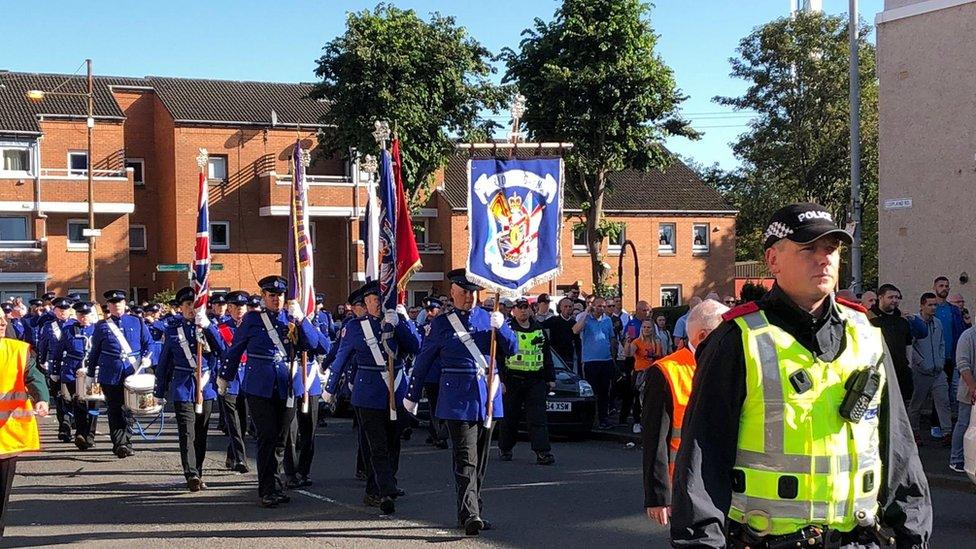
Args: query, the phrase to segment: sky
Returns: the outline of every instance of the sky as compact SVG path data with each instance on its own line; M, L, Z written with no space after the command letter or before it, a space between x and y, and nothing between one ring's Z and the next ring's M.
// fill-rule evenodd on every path
M49 0L45 2L11 2L4 6L6 24L0 36L0 69L33 72L70 73L83 70L80 64L90 56L96 74L119 76L163 76L291 82L314 82L313 69L323 46L344 31L346 13L375 7L377 1L345 0L226 0L147 2ZM713 103L714 95L741 96L747 83L731 78L729 61L739 41L759 25L790 13L790 0L658 0L650 12L650 22L659 37L657 51L675 73L677 84L688 98L681 110L705 136L695 143L679 137L667 141L672 151L706 165L717 163L727 170L739 165L729 145L745 130L750 116ZM560 2L556 0L389 0L398 7L414 9L422 15L435 11L452 16L494 54L506 47L518 48L521 31L531 26L536 17L549 21ZM883 9L883 0L860 0L861 18L873 25L875 15ZM824 12L847 13L848 0L823 0Z

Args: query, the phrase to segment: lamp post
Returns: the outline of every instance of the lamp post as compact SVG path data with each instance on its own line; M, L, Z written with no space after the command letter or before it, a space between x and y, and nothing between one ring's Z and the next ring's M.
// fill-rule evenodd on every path
M94 125L93 108L93 86L92 63L91 59L86 59L87 74L86 83L86 93L74 93L37 90L27 90L26 95L29 100L40 103L48 95L80 96L86 98L87 112L86 124L87 128L87 170L88 220L88 228L83 231L83 235L88 238L88 284L89 300L93 301L96 295L95 290L95 241L100 232L95 229L93 172L92 167L92 138Z

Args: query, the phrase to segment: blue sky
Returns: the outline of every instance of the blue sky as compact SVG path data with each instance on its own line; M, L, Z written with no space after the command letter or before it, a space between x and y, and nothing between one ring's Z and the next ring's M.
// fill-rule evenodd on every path
M274 0L127 2L53 0L46 2L7 2L4 31L0 35L0 70L72 73L87 56L92 58L96 74L132 76L151 75L274 81L313 81L314 64L324 43L343 32L346 12L375 7L376 1L344 0ZM677 83L688 97L683 110L706 137L696 143L677 138L668 143L672 150L706 164L717 162L729 169L737 164L728 144L744 131L748 117L712 103L713 95L741 95L746 85L729 77L728 58L734 54L738 41L758 25L789 13L789 0L658 0L651 13L651 22L659 36L658 51L676 73ZM518 45L521 31L531 25L535 16L549 20L559 3L555 0L494 0L488 3L465 0L397 0L390 3L426 14L433 11L452 15L492 52ZM883 9L883 0L860 0L861 18L873 24L875 14ZM823 0L825 12L845 13L849 2L844 0Z

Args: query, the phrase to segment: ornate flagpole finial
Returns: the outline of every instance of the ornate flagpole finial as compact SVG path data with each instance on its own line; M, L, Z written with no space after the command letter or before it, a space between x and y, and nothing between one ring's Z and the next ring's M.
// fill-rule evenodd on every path
M202 170L208 165L208 151L204 148L199 148L199 154L196 158L197 163L199 168Z
M526 107L526 98L521 94L516 93L513 97L510 106L510 111L512 118L512 131L510 135L510 138L513 143L517 143L520 138L520 125L521 119L525 113Z
M307 169L311 162L311 156L310 151L300 147L300 161L302 166Z
M381 149L385 149L386 141L389 140L391 133L388 122L377 120L374 124L375 129L372 135Z
M365 172L371 174L377 173L378 169L378 163L377 158L373 155L365 155L365 156L361 164L361 169Z

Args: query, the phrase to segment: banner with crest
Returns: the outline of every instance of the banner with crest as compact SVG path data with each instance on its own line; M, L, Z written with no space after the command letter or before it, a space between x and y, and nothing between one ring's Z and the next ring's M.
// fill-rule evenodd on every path
M467 268L468 278L491 290L513 295L554 278L561 269L560 239L563 217L563 163L561 158L501 159L469 159L468 176L469 253Z

